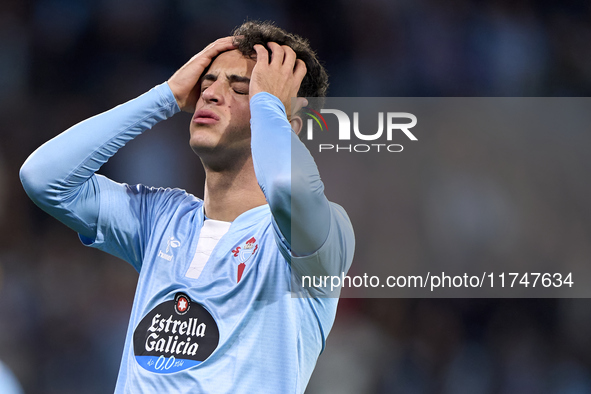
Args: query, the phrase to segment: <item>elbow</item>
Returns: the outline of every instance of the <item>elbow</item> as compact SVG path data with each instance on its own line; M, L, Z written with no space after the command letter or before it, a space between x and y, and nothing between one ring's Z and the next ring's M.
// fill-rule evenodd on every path
M27 193L29 195L33 192L38 188L38 179L37 172L34 165L32 164L30 159L27 159L20 169L19 173L19 177L22 185L24 189Z
M43 195L49 190L50 182L46 177L46 170L43 165L38 164L32 157L29 157L21 167L19 172L19 176L22 186L29 197L38 205L43 204Z

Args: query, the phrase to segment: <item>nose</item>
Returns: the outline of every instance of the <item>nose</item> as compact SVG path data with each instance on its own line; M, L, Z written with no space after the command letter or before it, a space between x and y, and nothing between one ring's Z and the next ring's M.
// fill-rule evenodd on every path
M214 103L218 104L223 102L223 86L222 81L216 80L202 92L202 96L203 100L207 103Z

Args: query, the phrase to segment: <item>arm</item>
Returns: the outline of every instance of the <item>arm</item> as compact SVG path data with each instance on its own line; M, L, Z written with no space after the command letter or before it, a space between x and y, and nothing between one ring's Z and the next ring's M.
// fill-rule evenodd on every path
M328 200L324 194L324 187L312 156L296 134L292 130L286 116L285 108L279 99L268 93L262 92L251 98L251 123L252 137L251 142L253 159L257 180L267 199L277 226L291 247L294 256L304 256L312 254L322 246L328 235L331 214Z
M26 160L20 171L20 178L25 190L31 199L42 209L82 235L91 240L95 239L99 212L99 184L94 174L112 155L129 141L158 122L172 115L178 111L175 100L167 86L163 84L137 98L104 113L88 119L74 126L41 146Z
M290 98L296 96L306 72L305 62L296 58L295 52L291 48L270 42L268 46L272 51L272 58L269 62L267 49L260 45L255 45L257 61L252 73L250 90L251 100L251 110L252 152L257 180L266 197L279 230L291 248L292 256L308 256L319 250L326 240L330 231L331 213L330 205L324 194L324 187L313 159L307 149L292 130L290 124L291 114L287 111ZM302 106L306 99L298 99L298 106Z
M171 116L180 110L193 111L199 92L198 80L203 71L215 56L234 47L232 37L226 37L216 41L197 54L171 77L168 82L131 101L76 125L40 147L30 156L21 168L20 175L25 190L32 200L44 210L79 233L85 242L102 242L102 237L97 228L101 217L107 222L116 245L109 252L136 264L141 253L138 233L145 208L142 204L150 202L154 193L144 193L146 188L122 185L93 174L124 144L158 122ZM101 200L106 203L101 214ZM127 240L131 245L124 245Z

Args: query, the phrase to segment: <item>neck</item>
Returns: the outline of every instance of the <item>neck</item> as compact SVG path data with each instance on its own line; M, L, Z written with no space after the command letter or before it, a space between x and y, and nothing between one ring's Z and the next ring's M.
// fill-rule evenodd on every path
M218 169L213 169L204 164L206 176L204 195L204 207L206 216L211 219L230 222L234 221L239 215L253 208L266 204L267 202L257 182L252 161L252 158L249 154L246 158L237 162L230 168Z

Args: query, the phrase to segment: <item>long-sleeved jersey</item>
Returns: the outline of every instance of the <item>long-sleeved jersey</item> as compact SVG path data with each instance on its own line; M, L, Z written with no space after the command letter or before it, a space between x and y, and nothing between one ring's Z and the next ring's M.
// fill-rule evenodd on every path
M334 320L338 299L321 297L322 289L307 290L310 297L294 297L295 278L305 275L340 275L347 272L352 260L354 241L352 226L344 210L326 199L315 163L306 148L291 130L281 101L267 93L259 93L251 99L251 147L256 176L268 203L245 212L231 223L206 219L202 200L180 189L167 189L117 183L96 173L100 166L129 140L180 110L168 85L164 83L137 98L76 125L45 144L32 154L21 169L21 179L28 194L37 205L79 233L83 243L110 253L127 261L140 273L128 328L116 389L116 393L303 393Z

